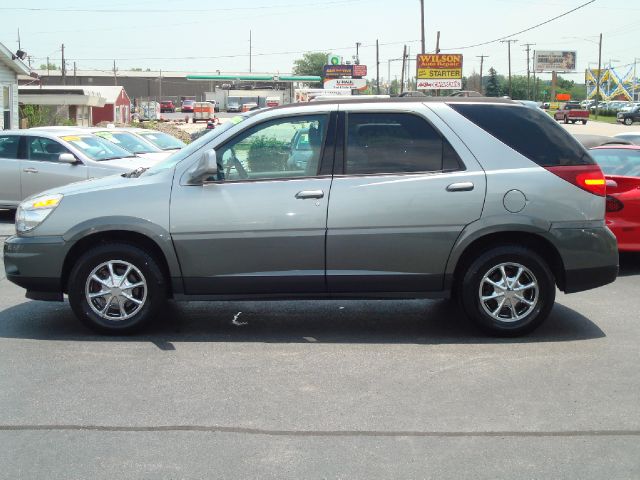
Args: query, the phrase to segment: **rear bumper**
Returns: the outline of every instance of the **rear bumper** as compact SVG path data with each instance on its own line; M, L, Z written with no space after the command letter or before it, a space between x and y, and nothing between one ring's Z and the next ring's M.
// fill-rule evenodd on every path
M608 284L616 280L618 272L618 247L614 234L606 226L577 228L566 225L560 225L551 227L550 232L553 238L553 242L561 256L564 266L564 278L560 286L565 293L572 293L587 290Z
M4 246L4 263L6 276L9 281L27 290L26 297L33 299L62 301L63 291L61 280L63 263L67 252L67 245L61 237L21 237L15 236L7 239Z

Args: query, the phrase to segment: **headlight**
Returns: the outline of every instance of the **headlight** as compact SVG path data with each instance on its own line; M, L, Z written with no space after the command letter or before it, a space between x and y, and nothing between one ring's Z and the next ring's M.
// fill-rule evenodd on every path
M23 202L19 206L16 215L16 229L18 233L22 233L30 231L42 223L59 204L63 197L63 194L54 194L50 195L45 195L33 198Z

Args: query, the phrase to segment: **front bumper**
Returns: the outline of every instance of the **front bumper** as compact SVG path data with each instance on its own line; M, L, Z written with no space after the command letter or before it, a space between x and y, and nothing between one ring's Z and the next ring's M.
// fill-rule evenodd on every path
M580 228L567 225L555 225L549 230L554 239L553 243L557 248L564 265L564 278L560 288L566 293L573 293L591 289L611 283L617 278L618 270L618 248L616 238L609 228L605 226L597 227L587 226Z
M64 261L68 250L68 246L61 237L25 237L13 236L6 240L4 246L4 263L6 276L8 280L27 290L26 297L31 299L62 301L63 297L63 288L61 280Z

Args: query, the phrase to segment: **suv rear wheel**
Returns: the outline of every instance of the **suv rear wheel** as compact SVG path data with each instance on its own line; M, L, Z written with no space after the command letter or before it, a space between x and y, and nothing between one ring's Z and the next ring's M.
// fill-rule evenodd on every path
M125 334L137 331L151 320L161 309L167 298L166 280L156 260L137 246L125 243L111 243L94 247L79 258L70 274L68 293L71 307L79 319L88 327L100 333L109 334Z
M479 256L466 271L459 285L459 297L466 315L485 331L495 336L518 336L531 331L537 327L548 317L555 300L555 284L554 277L545 261L533 251L523 247L507 245L490 249Z

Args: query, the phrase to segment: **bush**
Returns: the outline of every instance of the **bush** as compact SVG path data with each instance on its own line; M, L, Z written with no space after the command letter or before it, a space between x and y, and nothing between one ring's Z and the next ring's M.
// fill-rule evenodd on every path
M247 159L248 166L251 172L278 171L282 171L286 170L286 164L288 157L288 148L286 142L272 138L268 138L263 136L259 136L254 139L249 148Z

